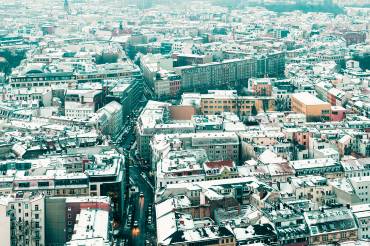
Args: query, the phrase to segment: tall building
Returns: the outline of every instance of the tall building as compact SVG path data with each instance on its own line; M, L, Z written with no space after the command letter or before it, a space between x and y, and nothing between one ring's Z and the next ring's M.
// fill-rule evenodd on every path
M285 66L285 53L281 52L257 57L251 57L240 59L230 59L220 62L216 62L177 67L174 69L182 78L181 85L181 89L185 90L192 90L198 88L214 88L218 86L226 85L247 86L248 79L255 77L280 77L284 74Z
M35 194L19 192L11 195L0 197L0 225L1 245L26 246L38 246L45 245L45 196L42 194Z

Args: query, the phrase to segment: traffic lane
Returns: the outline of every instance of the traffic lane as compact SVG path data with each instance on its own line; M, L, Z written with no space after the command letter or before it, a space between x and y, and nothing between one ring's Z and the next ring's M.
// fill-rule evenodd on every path
M138 228L134 229L134 234L135 240L133 241L137 244L135 245L144 245L144 243L146 239L146 226L145 220L146 222L145 216L146 218L145 213L146 207L145 198L141 197L143 198L138 198L137 211L136 215L137 213L136 219L138 223ZM136 231L136 236L135 234Z
M135 135L131 130L126 136L122 137L123 139L121 145L124 148L128 150L132 145L135 140Z
M152 202L153 198L153 191L149 184L147 182L141 175L141 171L139 167L137 166L131 166L130 165L129 170L130 177L132 177L135 183L138 187L140 191L144 193L145 202Z
M136 194L134 198L134 204L135 208L134 219L133 227L131 229L131 243L130 245L138 246L141 245L145 245L141 243L143 242L142 235L146 233L145 232L141 226L140 224L141 220L142 209L143 209L141 204L140 203L140 199L137 194Z
M145 245L146 238L146 234L147 218L146 212L149 204L151 204L153 199L153 192L151 188L141 175L140 176L141 172L139 168L134 166L130 166L129 170L130 176L138 187L139 191L143 193L143 198L137 198L135 219L138 221L138 230L134 230L132 236L132 245Z

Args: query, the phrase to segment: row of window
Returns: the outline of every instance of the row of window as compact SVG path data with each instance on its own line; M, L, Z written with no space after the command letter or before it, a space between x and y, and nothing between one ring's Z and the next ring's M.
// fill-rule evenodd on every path
M12 78L11 81L14 82L22 82L39 81L52 81L67 80L71 80L75 78L72 76L62 76L60 77L36 77L18 78Z

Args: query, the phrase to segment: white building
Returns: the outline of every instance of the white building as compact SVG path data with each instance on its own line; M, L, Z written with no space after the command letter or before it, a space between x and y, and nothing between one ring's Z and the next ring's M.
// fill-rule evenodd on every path
M365 203L369 203L370 201L370 176L367 176L363 177L355 177L349 178L350 181L355 192L364 204Z
M0 225L1 245L28 246L38 246L45 245L45 196L42 194L33 195L29 193L23 193L22 192L0 197Z
M205 150L201 149L197 150L188 150L172 151L168 153L167 157L157 163L156 187L158 189L167 185L168 184L180 183L189 182L197 182L205 180L204 167L204 163L208 160Z
M120 131L123 125L122 106L121 104L115 101L113 101L101 108L94 114L93 115L89 121L90 123L95 125L97 129L101 130L101 131L104 135L108 135L112 137L112 138L116 138Z
M359 177L370 176L370 158L361 158L357 159L354 159L342 160L341 163L343 167L345 174L345 176L349 178L354 177Z
M65 116L72 118L84 119L89 117L92 114L96 112L96 110L102 106L101 97L103 93L99 90L67 90L65 97Z
M352 206L351 209L357 221L358 227L358 238L361 240L366 240L370 245L370 203L365 203L367 204L356 205Z
M77 246L81 245L88 246L92 246L96 245L105 246L111 245L110 240L110 230L109 211L102 210L98 209L82 209L79 215L77 215L74 230L71 241L67 242L66 246Z

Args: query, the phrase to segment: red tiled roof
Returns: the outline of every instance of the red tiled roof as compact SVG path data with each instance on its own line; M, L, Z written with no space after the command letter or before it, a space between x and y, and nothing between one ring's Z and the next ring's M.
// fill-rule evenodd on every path
M209 168L213 169L215 168L219 168L217 169L224 167L224 166L233 167L234 165L233 166L233 161L231 160L219 160L221 161L216 161L206 162L205 165Z

